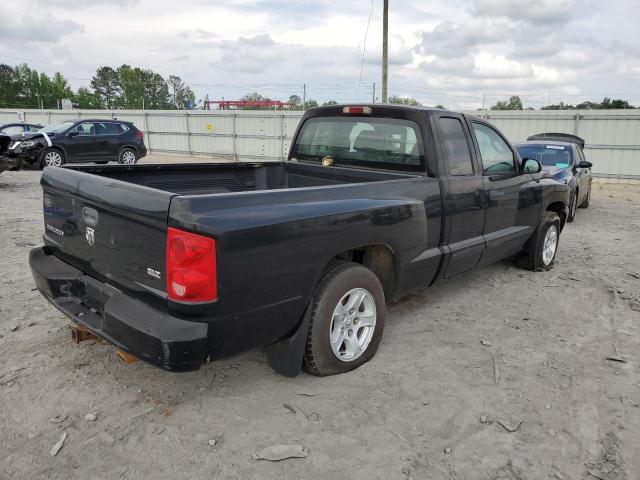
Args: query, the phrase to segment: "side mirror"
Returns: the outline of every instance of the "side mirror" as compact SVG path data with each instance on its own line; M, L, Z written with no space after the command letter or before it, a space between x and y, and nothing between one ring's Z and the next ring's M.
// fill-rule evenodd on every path
M538 173L542 171L542 166L538 160L530 158L524 158L522 165L522 173L533 174Z
M587 161L582 161L578 163L577 167L579 168L583 168L588 169L592 167L592 163Z
M74 137L78 135L79 133L79 131L78 130L74 130L70 132L67 135L70 137Z

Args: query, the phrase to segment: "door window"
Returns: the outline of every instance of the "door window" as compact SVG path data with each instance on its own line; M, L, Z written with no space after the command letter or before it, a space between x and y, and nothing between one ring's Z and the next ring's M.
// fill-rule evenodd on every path
M442 134L446 160L450 174L456 176L473 175L472 159L467 141L461 121L458 118L444 117L439 118L440 131Z
M516 172L513 153L508 145L496 131L487 125L473 122L472 126L475 137L479 147L483 168L483 175L492 175L514 173Z
M0 131L6 135L16 135L24 132L24 127L20 125L21 126L10 126L5 128Z
M94 124L92 123L83 123L79 125L73 130L78 132L78 136L91 136L96 134L96 128Z

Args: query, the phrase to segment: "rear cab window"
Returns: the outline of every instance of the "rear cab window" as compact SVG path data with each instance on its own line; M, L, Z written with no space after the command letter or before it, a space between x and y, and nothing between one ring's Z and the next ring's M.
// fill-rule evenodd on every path
M473 167L473 162L470 150L461 120L457 118L449 117L440 117L438 120L440 133L442 138L442 143L445 155L445 161L450 174L454 176L468 176L474 174Z
M306 120L297 137L292 156L299 160L321 162L326 157L332 157L336 166L359 166L404 171L425 172L425 164L420 129L414 121L400 119L367 117L317 117Z

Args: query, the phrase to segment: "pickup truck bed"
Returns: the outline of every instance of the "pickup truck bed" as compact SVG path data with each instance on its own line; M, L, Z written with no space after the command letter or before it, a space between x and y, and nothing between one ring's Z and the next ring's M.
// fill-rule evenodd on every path
M382 332L385 301L398 298L415 288L524 251L530 268L550 268L567 211L568 187L544 177L540 169L528 171L510 145L485 121L450 112L378 105L369 107L327 107L308 112L299 127L288 161L276 163L54 167L43 170L44 247L31 251L30 262L36 285L48 300L74 320L128 352L167 370L183 371L260 346L268 346L270 364L280 372L292 376L300 370L303 353L309 370L322 375L354 369L373 355ZM337 312L350 303L351 294L359 296L364 311L346 307L344 336L356 331L356 338L370 326L354 328L365 314L377 317L373 338L370 329L354 353L348 338L322 362L317 352L329 344L313 335L315 325L334 321L323 302L332 302ZM510 162L494 162L498 172L483 172L477 144L465 143L469 174L448 171L448 151L460 154L460 140L472 134L471 125L495 135L488 148L499 159L511 154ZM437 123L442 119L459 123L458 143L450 150ZM336 307L336 285L354 285ZM541 264L543 244L551 247L551 255ZM553 229L555 238L546 238L546 230Z
M151 165L139 166L133 171L124 171L116 166L106 167L87 167L77 170L108 178L181 195L199 195L208 194L325 186L399 179L416 177L417 175L371 170L342 168L328 169L320 166L289 162L284 163L249 163L231 164Z

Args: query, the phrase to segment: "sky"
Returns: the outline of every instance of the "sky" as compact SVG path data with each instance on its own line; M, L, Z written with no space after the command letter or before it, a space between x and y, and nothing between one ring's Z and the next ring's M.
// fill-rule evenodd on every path
M302 97L304 83L308 97L319 101L362 102L373 99L373 83L378 102L381 95L382 0L329 1L193 0L4 0L0 1L0 63L17 64L25 62L33 68L51 73L61 71L75 88L88 84L98 66L127 64L152 69L167 77L174 73L191 85L198 98L234 100L253 90L273 99L284 100L295 94ZM450 0L445 2L390 0L389 35L389 95L412 96L426 105L442 104L449 108L476 109L516 94L521 96L526 106L538 108L552 102L579 103L587 99L600 100L605 96L625 99L640 107L640 42L637 31L640 17L640 0Z

